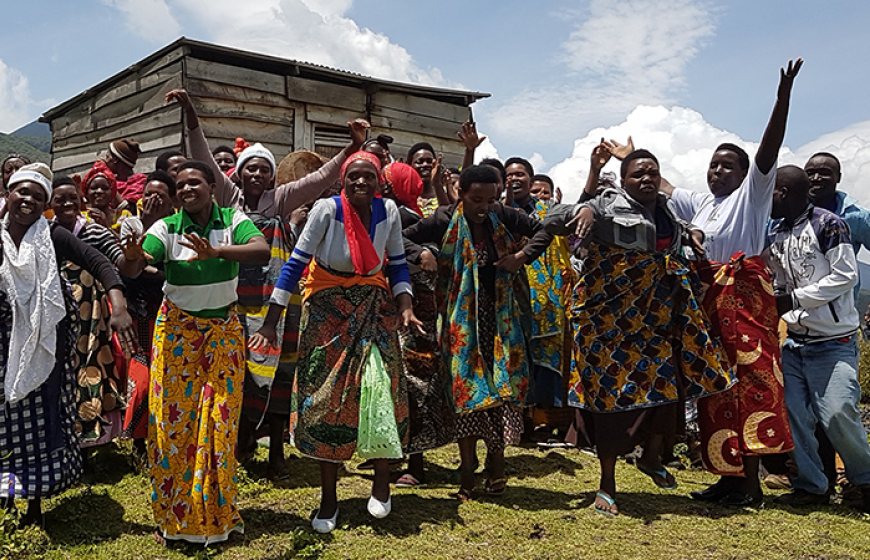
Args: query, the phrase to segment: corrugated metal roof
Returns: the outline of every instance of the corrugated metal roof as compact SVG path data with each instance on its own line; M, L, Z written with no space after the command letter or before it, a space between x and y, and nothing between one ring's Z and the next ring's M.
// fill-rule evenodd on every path
M38 120L48 122L85 100L99 93L134 72L178 48L186 48L191 56L284 75L294 75L359 87L379 89L402 92L465 106L469 105L480 99L489 97L490 93L445 88L385 80L326 66L263 54L182 37L136 63L64 102L46 111Z

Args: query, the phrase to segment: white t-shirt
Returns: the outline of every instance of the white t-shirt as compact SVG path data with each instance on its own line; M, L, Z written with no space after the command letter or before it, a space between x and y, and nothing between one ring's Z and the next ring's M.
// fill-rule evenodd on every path
M701 229L705 235L705 249L710 260L727 263L735 252L742 251L748 257L758 256L763 252L766 242L767 226L771 211L776 174L776 163L766 175L761 173L753 159L746 176L739 188L727 196L716 198L710 193L702 193L675 187L671 199L671 207L678 217Z

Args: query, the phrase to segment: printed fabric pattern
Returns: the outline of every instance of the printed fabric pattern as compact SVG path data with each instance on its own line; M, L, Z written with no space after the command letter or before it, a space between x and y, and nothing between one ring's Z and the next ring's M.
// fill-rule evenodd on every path
M496 268L494 301L495 319L493 354L491 362L482 355L479 328L480 316L478 294L483 289L479 280L477 258L470 229L463 213L462 203L458 203L443 240L439 260L439 291L438 300L443 307L442 348L447 348L444 358L453 377L453 393L455 409L459 413L480 410L506 403L523 405L528 390L529 366L526 343L521 324L521 311L514 295L514 283L519 281L519 273L512 274ZM497 257L513 252L514 240L493 212L488 214Z
M744 474L743 457L787 452L793 449L784 396L784 382L777 331L779 322L771 277L761 257L748 258L737 252L727 264L713 263L696 263L696 269L705 287L703 307L731 362L735 366L739 382L729 390L698 400L698 413L702 457L708 470L718 475L739 476Z
M591 242L584 266L585 273L575 288L571 315L575 333L575 356L577 368L572 374L569 391L569 404L595 412L611 412L651 407L709 395L726 390L736 382L736 377L719 342L710 335L707 321L696 298L693 284L697 282L682 259L673 255L635 251Z

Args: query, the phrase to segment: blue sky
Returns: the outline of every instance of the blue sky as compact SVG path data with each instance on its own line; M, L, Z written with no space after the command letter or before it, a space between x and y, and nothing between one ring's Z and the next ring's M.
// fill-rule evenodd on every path
M795 149L830 133L870 120L867 98L870 43L866 39L866 25L870 20L870 2L748 1L718 3L701 0L529 1L472 2L455 0L421 3L387 0L76 0L21 3L4 14L4 32L0 37L0 130L8 131L36 117L40 112L135 62L180 35L322 63L389 78L461 86L494 94L475 107L479 128L490 137L500 156L536 154L534 161L545 169L584 156L575 152L594 127L619 127L637 105L690 108L700 114L705 127L731 132L748 142L759 139L773 102L779 67L791 57L803 56L807 62L796 83L786 144Z

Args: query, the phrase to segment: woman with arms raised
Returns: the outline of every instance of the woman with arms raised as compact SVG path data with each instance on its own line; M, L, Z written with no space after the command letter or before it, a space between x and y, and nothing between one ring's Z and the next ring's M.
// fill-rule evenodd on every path
M321 461L321 504L311 526L321 534L334 530L338 513L336 487L339 463L350 459L355 451L364 459L373 459L375 474L368 510L376 518L386 517L391 511L388 460L402 458L402 446L407 441L408 403L398 336L399 326L421 329L421 324L413 314L411 285L404 250L399 212L393 201L374 197L381 179L380 160L373 154L358 151L346 160L341 169L342 195L318 201L313 207L290 260L285 265L272 296L267 319L249 345L255 350L277 343L276 324L306 266L311 262L304 290L297 380L294 397L298 410L293 436L299 452Z
M348 123L352 140L347 147L318 170L296 181L275 186L276 165L274 155L260 143L247 147L237 157L234 174L240 179L238 186L224 173L211 152L189 95L183 90L174 90L167 95L167 100L178 102L185 111L191 157L207 162L216 177L215 199L220 206L244 211L262 233L271 248L271 258L264 266L241 264L238 290L240 318L248 338L261 327L268 308L269 300L283 265L290 257L295 240L289 217L293 211L315 199L338 182L340 168L347 156L362 147L369 125L361 119ZM280 352L252 348L248 351L244 406L240 430L240 457L249 456L256 445L256 429L264 424L268 425L270 437L269 456L269 478L283 478L287 476L283 453L283 438L290 416L290 397L296 365L299 322L299 302L297 294L288 304L287 310L277 325Z

